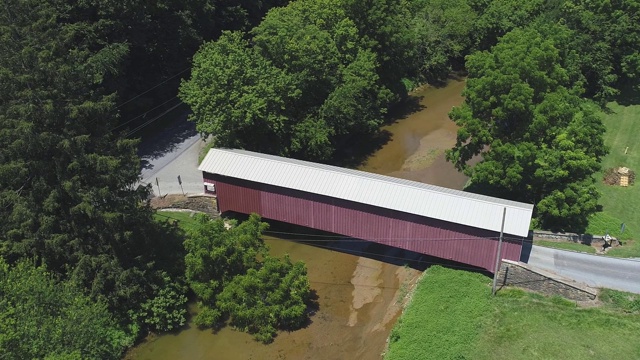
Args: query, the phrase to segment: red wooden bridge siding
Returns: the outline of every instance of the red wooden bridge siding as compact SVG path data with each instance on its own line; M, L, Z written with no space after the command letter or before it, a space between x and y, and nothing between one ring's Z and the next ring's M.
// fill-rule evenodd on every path
M499 234L491 231L363 204L290 189L212 174L204 173L205 180L215 183L220 212L231 211L248 214L256 212L265 218L295 224L379 243L442 258L472 265L493 272ZM503 258L518 261L521 255L522 238L506 235L502 250Z

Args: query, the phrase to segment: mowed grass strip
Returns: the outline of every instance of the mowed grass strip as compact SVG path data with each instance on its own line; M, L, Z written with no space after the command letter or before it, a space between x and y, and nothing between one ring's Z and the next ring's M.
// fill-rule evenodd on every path
M587 231L595 234L609 231L612 236L627 240L622 248L610 250L606 255L624 257L640 257L640 105L634 105L624 106L614 102L608 105L609 112L603 115L603 122L606 128L605 143L609 148L609 154L603 158L602 165L603 171L610 168L625 166L636 172L638 176L636 184L628 187L612 186L607 185L602 182L603 172L596 174L597 189L602 193L600 203L603 207L603 213L592 217ZM620 225L623 221L626 226L625 232L620 235Z
M582 252L594 254L596 251L592 246L579 243L567 242L561 242L538 240L534 240L534 245L538 245L552 248Z
M390 337L390 347L385 360L439 359L467 359L471 360L530 359L640 359L640 316L637 311L637 298L625 293L608 292L604 307L586 309L578 308L575 303L559 297L548 297L515 289L501 289L496 297L490 297L489 279L480 275L437 267L428 270L416 289L412 301L393 330Z

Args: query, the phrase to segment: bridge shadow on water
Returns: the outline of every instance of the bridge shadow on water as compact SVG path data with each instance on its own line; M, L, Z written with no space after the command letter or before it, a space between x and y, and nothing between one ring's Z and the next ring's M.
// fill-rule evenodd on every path
M270 224L269 230L265 231L265 235L304 244L315 247L367 258L399 266L407 266L417 270L423 271L434 265L439 265L444 267L480 273L492 277L491 273L484 269L467 264L449 260L365 240L347 237L342 235L272 220L262 219ZM246 219L247 215L228 212L224 215L241 221Z

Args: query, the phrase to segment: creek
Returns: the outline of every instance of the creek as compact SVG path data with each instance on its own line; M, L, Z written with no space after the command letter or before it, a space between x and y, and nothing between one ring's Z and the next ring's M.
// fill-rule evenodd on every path
M298 230L276 237L274 232L265 238L274 256L289 254L293 261L301 260L306 263L312 288L316 291L319 308L311 317L309 326L297 331L280 333L272 344L264 345L253 340L252 336L226 327L216 333L209 330L201 330L190 324L178 332L149 338L128 353L125 359L136 360L264 359L379 359L385 348L387 336L401 312L403 300L421 274L421 258L401 250L361 241L335 241ZM451 79L447 85L439 88L426 87L413 93L418 109L382 128L391 134L391 140L369 158L361 170L457 189L462 189L467 179L444 160L444 150L454 145L457 127L447 116L453 106L461 104L464 79ZM305 242L292 240L312 240Z

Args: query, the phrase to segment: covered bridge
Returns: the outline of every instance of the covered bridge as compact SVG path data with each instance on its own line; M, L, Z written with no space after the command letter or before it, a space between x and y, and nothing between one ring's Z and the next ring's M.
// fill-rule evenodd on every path
M491 197L355 170L235 149L211 149L199 167L203 173L205 192L216 195L220 212L231 211L248 214L256 212L265 218L294 224L379 243L475 266L493 272L503 211L506 207L502 258L519 261L523 239L527 237L533 209L533 205Z

